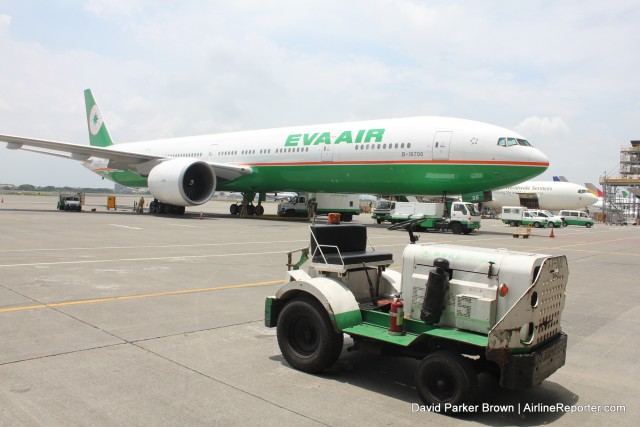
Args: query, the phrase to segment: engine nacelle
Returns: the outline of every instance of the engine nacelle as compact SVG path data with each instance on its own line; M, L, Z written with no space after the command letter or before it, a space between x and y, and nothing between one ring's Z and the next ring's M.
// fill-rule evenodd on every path
M148 186L151 194L161 202L181 206L191 206L203 204L211 198L216 188L216 177L214 171L207 163L194 159L180 158L162 162L151 170L148 177Z

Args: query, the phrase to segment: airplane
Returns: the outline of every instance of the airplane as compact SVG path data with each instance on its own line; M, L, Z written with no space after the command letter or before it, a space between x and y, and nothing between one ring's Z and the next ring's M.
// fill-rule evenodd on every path
M598 198L591 193L587 188L577 184L564 181L529 181L513 186L497 190L493 190L491 195L492 201L483 202L483 208L488 207L500 213L502 206L523 206L534 209L539 209L553 211L558 211L564 209L581 209L592 205L598 201Z
M215 191L234 191L244 193L243 213L261 215L265 212L260 202L266 200L266 192L319 192L369 194L458 194L499 188L525 181L544 172L550 164L546 155L534 147L522 136L511 130L482 122L446 117L413 117L267 129L126 143L113 144L91 90L84 91L90 146L0 134L0 141L7 142L8 149L19 149L78 160L87 168L103 177L128 187L147 187L154 198L150 205L150 212L183 214L186 206L195 206L207 202ZM249 203L257 193L260 197L256 207Z

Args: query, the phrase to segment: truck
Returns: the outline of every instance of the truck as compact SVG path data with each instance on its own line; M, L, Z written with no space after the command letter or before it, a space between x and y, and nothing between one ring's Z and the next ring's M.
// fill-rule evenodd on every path
M407 221L411 221L412 225L414 231L451 231L455 234L468 234L475 230L480 229L481 225L481 215L474 204L466 202L455 201L446 204L442 202L429 203L417 202L395 202L390 214L390 223L395 224ZM422 221L412 221L421 217Z
M395 208L395 201L391 201L386 199L377 199L372 210L372 219L376 220L377 224L382 224L382 222L391 220L391 210Z
M354 215L360 215L360 206L359 195L355 194L329 193L300 193L296 196L291 197L288 201L284 201L278 204L277 213L281 217L309 216L314 208L316 215L327 215L330 213L339 213L341 217L341 221L348 222L352 221Z
M84 193L79 193L59 192L59 199L56 206L58 210L71 211L81 211L82 203L84 199Z
M372 218L375 219L378 224L380 224L385 221L391 221L391 214L394 210L397 202L416 204L420 203L415 196L398 195L394 195L392 200L387 199L383 198L377 199L373 207L372 212Z
M545 227L549 226L550 228L554 228L554 221L549 221L548 217L540 216L534 211L530 211L526 208L521 206L503 206L502 208L501 219L503 223L515 227L522 225L526 226L531 225L536 228Z
M359 224L311 225L309 246L302 249L299 263L291 263L293 251L288 254L290 262L285 281L276 294L265 299L265 326L276 329L277 342L284 359L292 368L308 373L319 373L333 365L341 355L345 334L353 339L351 350L374 350L381 354L409 357L419 360L415 376L417 392L424 403L452 413L464 405L473 405L478 395L478 374L487 373L496 376L501 387L516 390L537 386L566 363L567 335L562 331L561 320L569 274L567 257L445 244L418 244L408 227L411 241L403 250L401 271L388 269L394 262L392 253L371 250L367 245L367 228Z

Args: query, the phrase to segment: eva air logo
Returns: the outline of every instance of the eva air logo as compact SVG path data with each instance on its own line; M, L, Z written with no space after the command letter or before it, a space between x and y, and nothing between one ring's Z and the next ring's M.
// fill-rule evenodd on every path
M103 121L102 117L97 106L98 105L94 105L91 110L88 118L89 122L89 128L92 135L96 136L101 128Z

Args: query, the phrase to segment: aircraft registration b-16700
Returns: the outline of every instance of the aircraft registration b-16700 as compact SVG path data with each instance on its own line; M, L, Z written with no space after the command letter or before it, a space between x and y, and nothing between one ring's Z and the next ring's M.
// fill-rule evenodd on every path
M461 194L495 189L523 182L544 172L550 166L547 157L520 135L508 129L476 121L442 117L414 117L279 128L137 142L113 144L91 92L88 88L85 97L90 146L13 136L0 135L0 141L6 141L8 149L21 149L83 161L84 166L105 178L129 187L148 187L155 200L149 205L152 212L183 214L186 206L200 205L208 201L215 190L242 192L247 202L259 194L262 201L266 192L315 192L424 195ZM259 216L265 211L260 203L250 210Z

